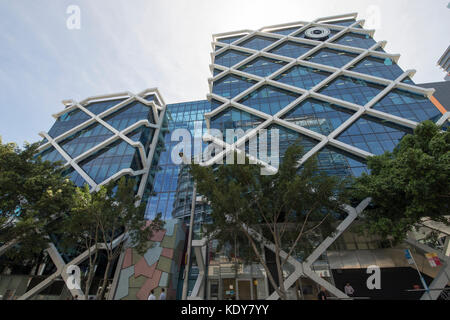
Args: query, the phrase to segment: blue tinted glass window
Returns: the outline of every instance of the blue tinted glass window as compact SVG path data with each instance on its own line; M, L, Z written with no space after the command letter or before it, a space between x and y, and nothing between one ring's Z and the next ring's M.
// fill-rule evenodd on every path
M239 70L252 74L260 76L265 77L273 73L279 69L286 64L286 62L278 60L271 59L263 57L259 57L239 68Z
M272 143L271 138L271 131L274 129L278 130L279 136L279 150L280 162L284 157L284 155L288 147L293 144L297 143L303 146L303 150L302 155L306 154L309 151L317 144L317 141L292 130L279 125L270 125L267 129L267 155L270 156L271 154ZM247 141L245 147L246 153L251 155L256 156L261 160L260 149L260 143L259 139L256 139L254 145L253 145ZM255 146L258 149L254 149Z
M94 102L89 104L85 106L89 111L97 115L103 112L116 105L125 100L127 100L124 98L122 99L117 99L105 101Z
M89 115L79 109L74 110L63 114L63 115L59 116L57 120L47 134L54 138L71 129L75 127L89 119L91 119Z
M268 114L273 115L285 107L300 96L291 92L268 85L264 85L241 99L239 102L240 103Z
M282 118L293 123L324 135L328 135L349 118L353 113L353 112L339 106L315 99L309 98L299 104L286 114L282 116Z
M96 183L100 183L122 170L128 168L135 170L142 170L142 164L138 150L122 140L117 140L117 141L109 145L80 162L80 166Z
M373 57L367 57L353 66L349 68L349 70L370 75L379 77L391 80L395 80L401 75L403 74L403 70L393 61L389 58L384 59Z
M333 42L335 43L348 46L361 48L366 49L367 49L373 46L373 45L377 43L368 34L346 33L338 39Z
M223 38L217 40L218 42L222 42L223 43L229 44L243 37L245 35L238 35L240 36L235 36Z
M433 119L435 117L441 114L439 110L435 107L427 97L417 94L398 89L395 89L391 91L382 99L372 107L373 109L396 115L413 121L420 122Z
M336 138L340 141L377 155L383 154L386 151L391 152L405 134L412 133L412 129L408 128L383 120L368 116L363 116Z
M147 219L151 219L155 217L157 213L161 213L163 219L169 219L176 216L174 209L174 202L178 184L178 179L180 168L178 165L174 165L171 158L171 154L174 147L178 142L171 141L171 131L180 128L185 128L191 131L191 134L196 134L193 129L194 125L194 121L200 121L202 125L202 133L206 133L206 125L204 119L203 114L210 111L213 103L216 107L222 103L214 100L211 104L209 101L204 100L202 101L197 101L167 105L167 110L172 114L172 118L168 120L168 127L169 131L164 133L164 146L161 150L159 156L154 164L148 184L147 188L156 194L153 195L149 192L143 201L147 202L145 217ZM190 212L190 201L186 208ZM181 208L181 215L183 215L185 208Z
M347 64L351 61L358 56L357 54L348 52L335 50L326 48L320 50L312 55L307 57L305 60L315 63L332 66L335 67L340 68Z
M254 85L256 81L235 75L230 74L214 82L212 92L216 94L220 95L226 98L230 99Z
M153 135L155 130L153 128L145 127L146 126L133 130L131 133L127 134L127 138L128 137L132 140L137 142L141 142L145 149L146 153L147 154L148 154L150 146L151 143L153 139Z
M314 47L310 45L297 43L292 41L287 41L279 45L270 51L271 53L279 55L293 58L297 58L309 51Z
M275 78L274 80L290 85L292 85L304 89L308 90L310 89L328 77L331 73L323 71L318 69L297 65L288 70Z
M233 50L228 50L222 53L215 57L214 62L216 64L221 65L226 67L230 67L238 63L248 57L250 54L242 52L235 50L231 49Z
M210 128L220 129L224 135L226 129L242 129L245 131L249 129L254 128L261 124L264 120L258 117L246 112L236 108L232 107L228 108L212 118L211 117L210 124Z
M221 106L223 103L214 99L212 99L211 104L211 111Z
M105 121L116 129L120 131L125 129L140 120L147 120L151 123L155 123L152 107L143 104L139 102L134 102L122 108L110 115L104 118Z
M350 176L359 177L364 172L369 173L365 160L357 157L337 148L332 147L328 146L319 151L317 154L318 169L327 173L328 175L333 176L347 177Z
M73 158L78 156L109 138L114 134L101 124L96 123L79 131L60 142L59 145Z
M54 147L51 147L39 153L37 156L40 156L42 161L46 161L55 162L60 161L64 163L65 162L66 162L64 158Z
M251 38L238 45L244 47L251 49L258 50L260 50L268 46L276 41L277 41L277 39L261 36L255 36Z
M364 105L368 102L384 89L384 87L380 85L349 77L345 76L340 76L334 80L330 83L324 86L320 91L320 93L328 96L340 99L346 101L361 105Z

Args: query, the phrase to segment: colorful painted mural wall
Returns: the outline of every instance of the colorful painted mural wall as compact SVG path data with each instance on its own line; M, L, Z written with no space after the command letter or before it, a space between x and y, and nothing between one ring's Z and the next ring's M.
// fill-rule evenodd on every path
M183 255L186 233L184 225L176 218L171 220L167 220L163 230L154 234L151 240L153 245L143 256L138 254L136 250L132 248L126 249L120 273L117 287L115 295L115 300L147 300L151 290L154 290L157 300L161 292L161 288L165 288L167 295L167 299L175 299L176 295L176 291Z

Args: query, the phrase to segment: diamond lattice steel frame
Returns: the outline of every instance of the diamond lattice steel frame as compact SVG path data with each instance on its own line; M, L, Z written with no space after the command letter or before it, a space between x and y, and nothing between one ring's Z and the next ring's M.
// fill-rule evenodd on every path
M386 41L381 41L366 49L331 43L348 32L373 36L375 30L367 30L355 27L364 25L364 20L356 21L347 27L329 24L325 21L343 19L356 19L356 13L320 18L312 22L301 21L265 27L256 31L244 30L213 35L212 49L216 46L222 47L211 54L212 62L210 66L211 72L215 69L223 71L212 78L208 79L210 92L207 97L223 103L219 107L210 112L205 114L207 128L210 129L210 119L231 106L263 119L261 124L241 137L234 144L229 144L209 134L204 138L226 149L204 163L210 165L217 162L231 152L241 153L244 143L256 135L259 130L267 128L273 124L278 124L315 140L319 143L302 157L301 164L327 145L335 147L364 159L373 154L337 140L337 136L354 123L363 115L368 115L413 129L417 126L417 122L377 110L371 108L391 91L395 89L401 89L424 96L431 97L436 90L403 83L404 78L411 77L415 74L415 70L407 70L396 79L391 80L373 76L349 70L350 67L367 57L388 58L397 63L400 55L381 52L375 49L386 46ZM327 136L313 131L280 118L308 98L314 98L346 108L355 113ZM335 98L319 93L320 89L340 76L348 76L352 78L366 81L386 87L365 105L361 105ZM241 99L264 85L268 85L289 91L300 96L273 116L239 103ZM273 80L296 65L310 67L331 73L328 77L309 90L302 89ZM213 83L230 74L247 78L258 82L252 86L231 99L212 93ZM340 68L311 62L304 59L324 48L334 49L354 53L359 55ZM258 57L264 57L283 61L288 63L265 78L238 69ZM296 59L268 52L287 41L315 46ZM214 63L215 57L231 49L251 55L228 68ZM320 41L294 37L311 28L322 26L338 32L325 41ZM274 39L273 43L260 50L256 50L238 46L256 35ZM300 27L286 36L270 33L270 30L277 30L296 26ZM217 42L217 39L243 35L243 36L229 44ZM441 124L450 118L447 111L438 122ZM269 169L274 170L270 165L266 164Z
M206 98L222 102L222 105L205 115L208 130L210 130L210 119L228 108L234 107L264 120L260 125L249 131L231 145L209 133L203 138L225 149L201 164L207 166L221 161L230 152L242 153L246 142L257 134L259 130L267 128L274 123L316 140L318 144L305 154L300 161L300 165L327 145L331 146L365 159L373 154L337 140L336 137L364 115L368 115L413 129L417 126L417 122L373 109L373 106L394 89L401 89L431 98L435 90L402 83L404 79L415 75L415 70L408 70L393 80L386 79L349 70L351 66L370 56L398 61L400 55L381 52L375 50L385 46L387 41L381 41L366 49L332 43L348 32L373 36L375 30L367 30L355 27L364 25L364 20L358 20L348 26L341 26L326 23L345 19L356 19L357 13L347 14L320 18L310 22L301 21L264 27L256 31L246 30L217 34L213 36L212 48L221 47L211 54L212 62L210 66L211 73L214 69L222 71L212 78L208 79L210 91ZM355 113L348 119L326 136L280 118L309 97L347 108ZM294 268L294 272L289 275L284 284L286 291L302 276L306 276L325 288L339 299L350 299L347 295L317 275L310 267L318 258L353 222L369 204L370 199L366 199L355 208L345 205L342 209L349 214L336 229L333 235L326 238L306 260L302 263L291 257L287 260ZM381 85L386 87L363 106L319 93L319 90L340 76L347 76ZM241 99L265 85L270 85L299 95L300 96L273 116L239 103ZM331 73L327 78L308 90L281 83L273 79L297 65L306 67L310 67ZM254 85L229 100L212 92L214 82L228 75L240 76L256 81ZM356 57L340 68L310 62L304 59L324 48L339 50L355 53ZM287 62L284 66L266 77L261 77L238 69L260 56ZM314 46L296 59L268 52L287 41ZM229 68L214 63L215 57L231 49L250 55ZM338 32L324 41L320 41L294 37L313 27L325 27ZM255 36L262 36L274 39L273 43L260 50L256 50L238 46ZM253 229L252 236L263 243L265 247L275 252L274 245ZM299 28L286 35L274 34L269 31L295 27ZM243 35L227 45L216 40ZM251 160L256 160L275 173L277 170L268 164L247 154ZM438 121L440 125L449 120L449 112L445 112ZM278 295L275 291L267 299L279 299ZM200 287L203 280L198 278L195 288ZM197 245L201 248L207 241L199 241ZM201 259L200 252L197 259ZM280 254L286 256L285 252Z
M147 89L136 95L130 92L126 92L114 94L90 97L80 102L72 100L66 100L62 102L68 106L65 109L53 115L56 119L66 113L78 109L91 117L89 119L69 130L53 138L47 132L40 132L39 134L48 141L39 148L39 151L43 151L50 147L54 147L66 160L65 167L71 167L80 174L93 190L97 190L102 185L104 185L113 180L116 180L125 175L137 176L142 174L142 178L138 190L137 195L142 197L144 192L145 186L156 147L160 131L164 118L166 106L162 97L157 88ZM121 170L100 183L96 183L78 164L89 156L115 142L120 139L138 149L143 170L134 170L127 168ZM86 151L74 158L73 158L58 144L64 139L95 123L99 124L106 128L113 133L113 136ZM106 122L104 118L121 109L136 101L148 107L152 110L155 121L155 123L151 123L147 120L141 120L122 130L118 130ZM136 129L143 126L155 129L154 135L147 155L144 147L141 142L134 141L125 135ZM101 102L119 98L124 98L125 100L109 108L103 112L97 115L90 111L87 107L90 103ZM145 100L145 97L155 95L159 103Z
M53 138L46 132L38 133L48 141L40 147L39 152L52 147L58 151L66 161L64 167L71 167L80 174L89 185L92 191L98 190L99 187L126 175L134 176L143 175L137 193L141 199L143 195L159 138L165 115L166 105L157 87L143 91L136 95L130 92L126 92L113 94L90 97L80 102L72 100L64 100L63 103L68 107L52 116L57 119L64 114L78 109L90 116L89 119L69 130ZM77 164L89 156L115 142L121 139L139 150L139 154L143 169L138 171L127 168L121 170L98 184ZM113 136L86 151L75 158L71 158L69 154L62 149L59 143L73 134L95 123L99 123L112 132ZM45 279L21 296L19 300L29 299L49 286L54 280L61 278L66 282L68 278L67 267L74 265L78 265L89 258L89 254L106 247L105 243L94 246L79 255L69 262L65 263L55 245L50 242L49 247L45 250L57 268L56 272ZM104 120L104 118L136 101L151 109L156 123L152 123L147 120L141 120L120 131L116 129ZM154 132L148 153L147 154L141 142L134 141L125 135L142 126L153 128ZM122 98L126 100L110 107L103 112L97 115L87 109L88 104ZM114 248L129 239L127 234L121 234L107 246ZM0 256L17 242L13 241L0 247ZM69 289L72 295L84 299L83 291L79 289ZM158 102L144 100L152 94Z

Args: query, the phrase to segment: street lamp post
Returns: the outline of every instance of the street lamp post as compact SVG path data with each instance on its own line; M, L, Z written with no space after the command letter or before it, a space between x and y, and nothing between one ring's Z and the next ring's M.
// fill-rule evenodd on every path
M182 296L182 300L187 300L189 274L190 268L191 256L192 242L192 238L194 222L195 211L196 197L196 184L194 180L193 189L191 207L190 221L189 228L188 240L187 253L187 257L185 267L183 287ZM187 162L182 152L180 152L179 156L183 159L183 163L187 163Z

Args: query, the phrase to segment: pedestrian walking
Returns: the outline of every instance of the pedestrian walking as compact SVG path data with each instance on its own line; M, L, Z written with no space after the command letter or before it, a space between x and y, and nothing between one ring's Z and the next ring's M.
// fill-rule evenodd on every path
M158 300L166 300L166 295L165 290L163 287L161 290L160 299Z
M154 294L154 290L151 290L151 292L148 298L148 300L156 300L156 298Z

